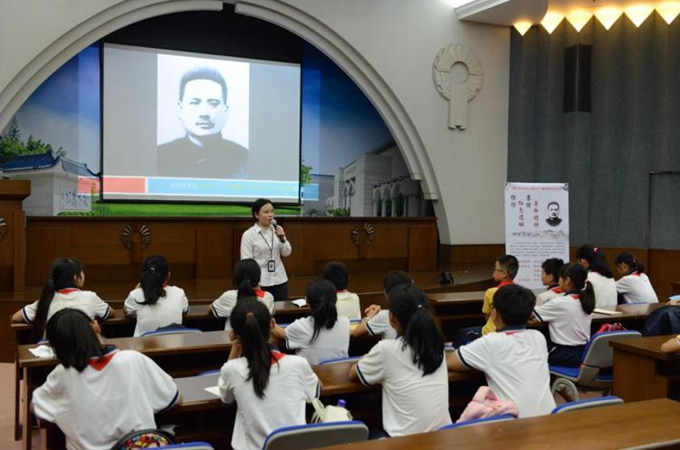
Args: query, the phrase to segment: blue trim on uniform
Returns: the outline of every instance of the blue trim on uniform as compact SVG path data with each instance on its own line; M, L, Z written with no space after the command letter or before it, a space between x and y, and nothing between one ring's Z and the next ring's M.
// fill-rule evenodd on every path
M358 363L354 366L356 369L356 371L359 377L360 381L364 386L368 387L372 387L373 385L366 380L365 377L361 371Z
M369 324L369 323L372 318L365 322L365 324L366 328L370 335L374 336L378 336L377 335L374 330L372 330Z
M107 309L105 313L102 317L101 319L103 320L107 320L109 316L111 308L107 303Z
M540 322L544 322L544 321L541 317L539 313L534 309L533 313L537 318Z
M176 405L178 401L180 393L178 389L177 389L175 394L171 402L164 408L157 412L157 414L163 413L164 412L170 409Z
M456 356L457 354L458 358L462 364L471 369L476 369L468 363L467 362L464 358L461 352L462 347L456 351Z
M23 307L21 311L22 311L22 317L25 322L30 324L33 323L27 316L25 310L26 307Z
M517 331L523 331L527 330L527 329L526 325L516 325L512 326L505 326L504 328L497 330L498 332Z

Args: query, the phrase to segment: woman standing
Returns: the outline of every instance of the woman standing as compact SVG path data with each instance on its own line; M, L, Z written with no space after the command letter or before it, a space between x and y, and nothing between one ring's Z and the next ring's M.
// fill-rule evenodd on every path
M283 301L288 299L287 275L281 257L288 257L292 252L292 246L286 238L284 229L276 224L274 220L274 206L270 200L261 198L255 201L251 208L253 217L256 222L252 227L245 231L242 237L240 253L242 259L253 258L261 268L260 288L273 294L275 301Z

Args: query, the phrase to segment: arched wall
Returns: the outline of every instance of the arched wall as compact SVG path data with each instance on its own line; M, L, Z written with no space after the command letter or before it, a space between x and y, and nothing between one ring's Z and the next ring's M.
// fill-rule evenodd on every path
M507 79L509 67L509 33L505 30L460 24L446 1L440 0L415 5L409 0L374 0L360 5L330 0L226 0L235 4L236 12L272 22L306 39L333 59L361 88L385 120L401 150L412 178L420 181L425 198L435 201L441 243L502 243L502 226L486 218L483 213L475 219L457 217L452 211L472 211L470 207L480 201L495 209L502 207L502 201L491 197L502 197L507 154ZM20 31L21 23L0 23L0 55L8 54L0 73L0 130L5 126L23 103L44 80L83 48L117 29L148 18L175 12L195 10L219 10L223 6L220 0L112 0L97 2L86 0L67 0L59 5L52 3L39 14L19 2L0 7L1 17L27 16L41 32L20 45L18 52L10 48L6 38ZM446 102L433 93L430 70L432 59L441 46L456 41L478 40L492 58L481 58L501 70L492 81L488 98L477 100L477 111L470 105L470 123L492 122L494 139L482 125L475 131L458 132L446 129ZM468 196L453 196L471 181L480 181L477 198L472 201ZM362 23L367 21L375 26L372 30ZM495 212L489 219L498 220ZM408 27L400 30L400 23Z

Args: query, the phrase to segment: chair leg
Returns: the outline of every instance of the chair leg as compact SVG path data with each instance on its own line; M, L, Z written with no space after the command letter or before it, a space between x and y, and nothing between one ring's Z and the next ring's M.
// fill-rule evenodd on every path
M578 401L580 397L578 390L575 384L569 380L562 378L558 378L554 383L552 389L553 394L557 393L564 398L567 402Z

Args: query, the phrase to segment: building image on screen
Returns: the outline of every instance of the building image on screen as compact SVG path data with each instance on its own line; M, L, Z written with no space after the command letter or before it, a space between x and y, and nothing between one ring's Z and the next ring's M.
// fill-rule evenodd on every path
M244 62L211 60L204 58L160 54L158 58L158 113L157 118L158 176L175 177L248 179L249 169L248 147L249 129L248 124L249 64Z
M103 195L105 200L119 200L248 202L263 196L281 201L299 202L300 132L300 65L295 64L106 44L103 51Z

